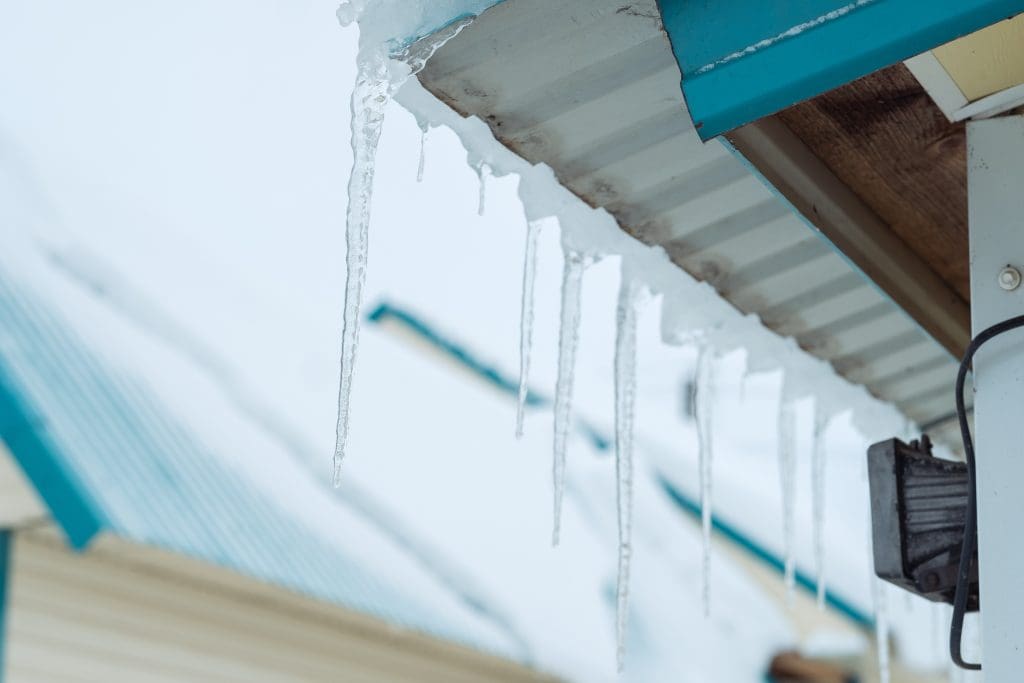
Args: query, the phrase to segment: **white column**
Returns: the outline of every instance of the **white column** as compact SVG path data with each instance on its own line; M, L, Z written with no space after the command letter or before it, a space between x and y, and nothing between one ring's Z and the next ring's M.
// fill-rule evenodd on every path
M1024 450L1024 330L1014 330L985 344L975 357L975 434L977 473L981 615L984 679L995 683L1022 680L1024 669ZM1024 274L1024 116L1011 116L968 123L967 133L972 334L1010 317L1024 314L1024 285L1006 290L999 282L1000 272L1009 265Z

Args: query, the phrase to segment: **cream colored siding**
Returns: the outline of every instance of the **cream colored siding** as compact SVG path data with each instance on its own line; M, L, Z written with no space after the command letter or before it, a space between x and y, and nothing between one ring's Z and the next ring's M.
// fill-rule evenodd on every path
M108 538L82 556L67 551L53 533L22 533L14 541L9 601L7 672L9 683L32 683L48 681L160 683L172 681L411 681L521 681L546 679L528 669L464 648L393 628L376 620L322 604L205 565Z
M37 519L44 517L46 513L42 504L35 492L29 485L22 472L11 456L4 444L0 441L0 528L9 528L23 525Z

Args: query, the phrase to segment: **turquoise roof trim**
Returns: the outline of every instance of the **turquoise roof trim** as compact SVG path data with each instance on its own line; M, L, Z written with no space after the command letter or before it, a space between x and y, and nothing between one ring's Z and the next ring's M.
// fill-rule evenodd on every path
M503 638L500 646L462 616L444 614L395 581L382 578L368 568L357 544L350 548L311 529L202 442L170 413L144 382L102 360L28 285L0 272L0 436L74 547L83 548L100 531L209 562L312 597L372 615L391 623L524 661L529 656Z
M401 307L385 301L380 303L365 317L369 323L380 324L391 321L401 325L431 346L511 398L518 399L518 379L503 373L501 369L485 361L470 350L456 342L422 320L413 313ZM573 427L598 451L610 451L611 441L585 419L577 416L573 420ZM553 399L529 387L525 401L526 405L532 408L541 408L553 406Z
M658 0L662 18L682 74L682 90L697 132L704 141L979 29L1024 11L1024 0L771 0L734 0L730 2L707 0Z
M60 459L48 457L54 446L46 420L36 414L23 402L17 382L0 360L0 438L17 460L51 512L65 532L72 547L78 550L83 549L105 524L103 517L85 489Z

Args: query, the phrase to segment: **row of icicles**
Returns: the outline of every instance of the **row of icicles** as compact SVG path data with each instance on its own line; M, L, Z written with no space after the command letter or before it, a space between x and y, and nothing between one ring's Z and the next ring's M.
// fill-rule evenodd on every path
M614 408L618 537L618 574L616 598L617 664L622 669L628 609L632 514L633 438L636 391L636 344L638 308L645 290L623 270L617 304L614 361ZM556 547L560 540L562 503L564 495L567 443L572 421L572 398L576 353L579 340L581 291L584 269L596 259L564 246L558 354L554 405L553 470L554 504L552 542ZM702 540L702 604L705 617L710 616L710 593L712 520L712 473L715 370L716 353L709 344L699 344L693 392L698 442L699 480ZM785 581L790 597L795 586L794 502L796 461L794 404L785 399L780 406L779 429L780 478L782 490L785 544ZM533 330L533 300L540 221L530 221L527 227L520 325L520 375L515 436L522 437L528 387ZM824 434L828 421L826 414L818 411L814 432L812 461L813 539L815 569L817 573L817 604L822 610L825 605L824 540L825 461Z
M333 472L335 485L339 484L349 429L350 402L359 331L361 299L366 273L368 236L375 158L387 104L403 80L423 68L426 58L413 62L398 79L389 67L391 53L383 47L359 51L357 79L353 90L351 124L353 165L349 183L346 223L346 265L336 441ZM636 343L638 304L644 293L643 287L624 272L617 305L614 363L614 406L618 540L618 575L616 597L616 652L619 671L624 664L631 549L634 409L636 394ZM559 543L576 354L579 338L582 276L594 257L572 249L565 249L562 285L558 362L554 407L553 465L554 503L552 542ZM710 576L712 516L711 480L712 476L713 369L715 354L710 346L702 345L698 354L695 388L696 399L703 559L702 600L705 617L710 614ZM795 416L792 401L783 401L779 415L779 447L787 592L791 595L795 582L794 535L795 446ZM533 296L540 221L530 221L527 228L520 331L520 379L516 416L516 436L522 435L530 366L533 320ZM812 467L813 546L819 608L825 604L824 554L825 418L816 419ZM887 629L880 592L876 591L879 657L883 683L888 682ZM481 162L474 166L480 180L479 213L484 211L486 182L492 170ZM416 180L423 180L427 126L423 126ZM456 35L457 31L427 47L427 57Z

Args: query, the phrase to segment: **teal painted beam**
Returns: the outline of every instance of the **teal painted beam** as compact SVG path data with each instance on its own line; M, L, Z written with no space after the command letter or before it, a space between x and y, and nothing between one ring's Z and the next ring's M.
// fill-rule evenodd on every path
M382 301L366 318L370 323L379 324L390 322L397 323L426 342L435 349L499 390L513 398L518 397L518 379L502 373L500 369L478 357L469 350L425 323L414 314L397 306ZM595 448L601 451L608 451L611 447L610 439L601 435L597 429L581 418L575 418L575 427L591 444ZM535 408L551 406L552 400L533 389L528 389L525 405Z
M1006 18L1024 12L1024 0L789 0L659 0L663 22L682 74L682 90L699 135L704 141L820 94Z
M785 560L763 546L739 529L717 517L713 517L712 527L715 532L736 545L749 555L781 576L785 576ZM826 604L857 625L867 630L874 629L874 619L834 590L826 589L825 596ZM700 523L702 514L699 502L687 496L663 477L659 477L659 482L668 497L681 509L696 521ZM812 596L817 595L817 582L815 578L797 568L795 575L796 585Z
M5 656L7 637L6 627L7 621L7 593L9 578L11 539L11 532L3 528L0 532L0 683L5 680L6 661Z
M34 411L26 398L27 392L19 389L0 356L0 439L6 446L65 533L71 546L77 550L84 549L89 542L104 526L104 519L84 487L62 458L59 449L50 434L47 421Z

